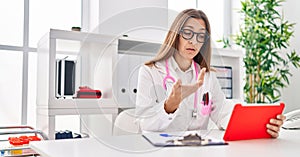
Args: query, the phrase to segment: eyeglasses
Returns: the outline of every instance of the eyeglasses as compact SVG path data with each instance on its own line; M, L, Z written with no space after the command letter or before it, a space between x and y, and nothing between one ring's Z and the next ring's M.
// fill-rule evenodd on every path
M180 33L184 39L189 40L193 38L196 33L196 39L198 43L205 43L206 41L209 37L209 36L206 32L204 33L198 33L191 31L193 30L187 29L184 29L180 30Z

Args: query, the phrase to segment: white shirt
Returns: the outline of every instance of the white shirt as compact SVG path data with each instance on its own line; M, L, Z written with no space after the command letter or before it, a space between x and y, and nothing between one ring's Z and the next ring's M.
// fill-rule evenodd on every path
M165 101L171 92L173 83L175 83L168 79L166 84L167 90L163 89L163 80L166 75L166 68L165 61L154 63L156 64L151 67L144 65L140 67L138 81L136 103L136 117L142 131L181 131L190 130L207 129L208 122L210 118L219 128L226 128L231 111L224 108L226 100L214 72L208 72L205 74L204 83L198 90L198 97L199 95L197 106L197 116L193 118L192 113L194 110L194 94L192 94L183 100L180 104L177 110L173 113L169 114L165 111L164 106ZM196 82L195 69L193 63L190 68L184 72L179 68L177 63L173 57L168 59L170 75L176 79L174 80L181 79L183 84L191 84ZM201 115L201 103L203 94L210 91L210 98L213 102L213 111L208 115ZM200 67L197 63L198 69L200 69Z

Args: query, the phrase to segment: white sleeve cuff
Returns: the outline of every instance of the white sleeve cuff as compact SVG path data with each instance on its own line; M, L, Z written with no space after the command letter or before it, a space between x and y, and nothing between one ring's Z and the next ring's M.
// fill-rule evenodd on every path
M173 121L177 114L178 110L178 109L173 113L168 114L165 110L164 107L164 101L163 101L158 104L154 106L153 107L153 111L156 111L156 115L155 113L152 117L144 118L141 121L141 127L142 131L163 131L167 129L168 127Z

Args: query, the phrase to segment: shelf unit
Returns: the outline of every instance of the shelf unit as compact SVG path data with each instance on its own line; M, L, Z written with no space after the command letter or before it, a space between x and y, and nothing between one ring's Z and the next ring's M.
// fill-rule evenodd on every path
M228 49L220 48L213 48L212 51L212 56L211 65L216 66L222 66L231 67L232 69L232 99L237 100L235 101L242 102L243 100L243 79L244 75L243 60L243 51L241 50Z
M112 114L112 122L113 122L118 113L118 107L113 98L112 89L112 72L117 52L117 46L118 40L116 40L112 37L104 35L89 33L51 29L39 42L38 45L37 94L37 128L48 134L50 139L54 139L55 131L55 116L60 115L77 115L100 114ZM75 72L75 87L76 91L80 86L88 86L94 89L100 89L102 93L102 97L99 99L74 99L72 96L58 99L56 96L56 60L68 57L76 61Z
M127 38L123 39L117 39L110 36L90 33L78 32L52 29L38 42L38 56L37 101L37 128L49 135L50 139L54 139L55 129L55 116L60 115L79 115L102 114L112 114L112 128L115 119L120 109L131 108L135 107L135 91L137 84L137 77L139 66L144 62L152 58L160 47L160 43L149 41L145 41ZM101 99L75 99L71 96L64 99L56 97L56 70L56 59L61 59L67 57L76 61L75 80L75 90L80 86L88 86L94 89L100 89L102 93ZM242 88L243 68L242 64L243 52L239 50L223 49L218 49L214 48L212 51L212 60L210 64L218 66L228 66L232 67L232 98L238 100L242 100L243 94ZM92 124L98 124L97 120Z

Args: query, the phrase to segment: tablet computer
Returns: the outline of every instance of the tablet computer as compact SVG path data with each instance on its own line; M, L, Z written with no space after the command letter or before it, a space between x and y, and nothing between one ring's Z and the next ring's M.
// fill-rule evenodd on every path
M240 104L236 104L233 110L226 130L223 138L225 141L244 140L252 139L265 138L271 138L271 135L268 134L266 126L269 122L271 118L276 118L277 115L282 113L282 112L284 108L284 103L281 103L277 105L274 104L270 105L266 104L262 105L261 104L253 105L249 106L249 105L244 106Z

